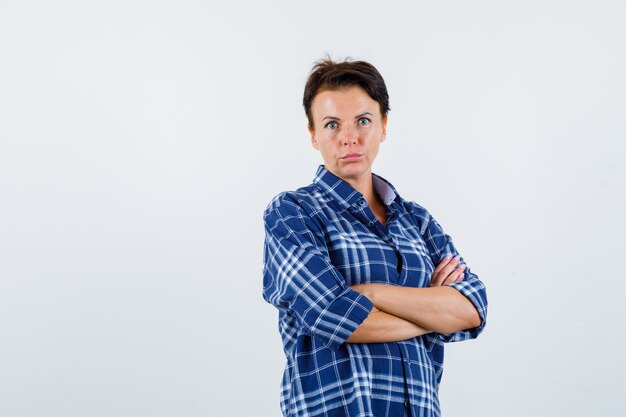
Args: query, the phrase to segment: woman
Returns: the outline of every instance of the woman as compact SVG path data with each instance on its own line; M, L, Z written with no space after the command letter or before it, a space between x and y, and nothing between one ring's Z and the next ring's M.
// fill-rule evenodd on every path
M306 84L303 101L313 147L321 153L324 163L318 167L312 184L275 196L264 211L265 238L263 298L278 308L280 332L287 361L282 382L281 407L284 416L439 416L438 386L442 378L444 343L476 338L486 325L487 299L484 285L459 255L450 238L426 209L414 202L403 199L389 181L372 172L372 165L386 136L388 96L383 78L371 64L361 61L334 62L328 59L316 62Z

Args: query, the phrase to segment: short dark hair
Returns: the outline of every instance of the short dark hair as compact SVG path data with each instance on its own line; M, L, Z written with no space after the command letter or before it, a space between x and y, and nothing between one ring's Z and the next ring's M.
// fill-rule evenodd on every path
M354 61L349 58L339 62L335 62L328 55L326 57L315 62L310 74L307 80L304 91L303 104L310 127L314 126L311 110L311 106L314 98L319 93L326 90L335 90L356 85L362 87L372 99L378 102L380 107L381 116L385 118L390 109L388 92L384 81L381 75L373 65L364 61Z

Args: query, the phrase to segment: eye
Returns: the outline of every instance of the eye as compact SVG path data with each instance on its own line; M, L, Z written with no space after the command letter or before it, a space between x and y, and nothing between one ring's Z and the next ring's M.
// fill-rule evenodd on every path
M362 126L369 125L371 123L370 119L363 117L358 120L358 124Z
M332 121L328 123L324 126L327 128L334 129L336 129L338 125L336 122Z

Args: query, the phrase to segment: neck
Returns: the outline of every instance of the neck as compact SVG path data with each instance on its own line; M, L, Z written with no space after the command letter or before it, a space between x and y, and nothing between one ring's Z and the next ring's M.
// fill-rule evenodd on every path
M344 179L345 181L362 194L367 201L371 203L375 200L376 194L373 185L372 176L371 172L367 172L367 173L358 178L348 178Z

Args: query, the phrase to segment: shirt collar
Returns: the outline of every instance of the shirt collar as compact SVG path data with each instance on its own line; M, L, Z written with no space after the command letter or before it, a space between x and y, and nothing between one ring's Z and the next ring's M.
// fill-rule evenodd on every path
M320 188L335 199L344 209L352 206L357 206L363 198L362 193L353 188L351 185L325 168L323 164L319 164L313 182ZM399 195L394 186L389 181L378 175L372 172L372 179L375 190L386 205L390 205Z

